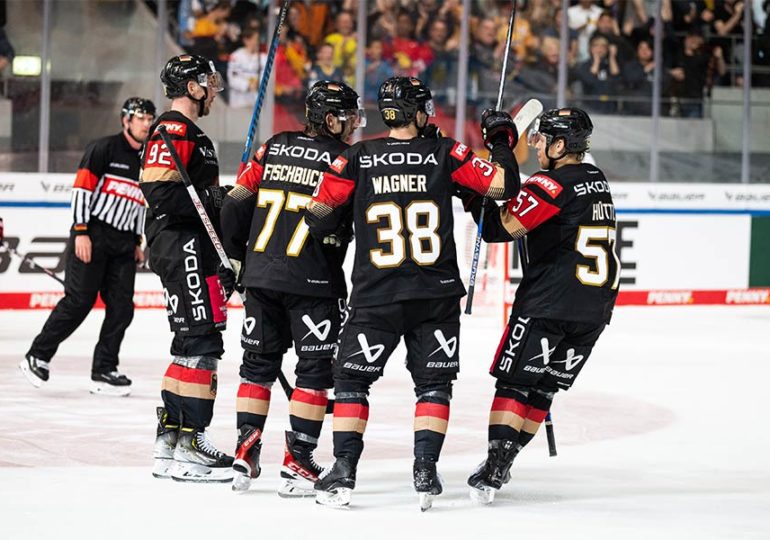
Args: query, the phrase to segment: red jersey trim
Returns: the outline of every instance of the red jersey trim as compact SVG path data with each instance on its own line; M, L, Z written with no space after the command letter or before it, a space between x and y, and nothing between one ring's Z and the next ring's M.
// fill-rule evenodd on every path
M557 182L553 179L547 176L539 174L535 174L527 179L524 184L536 184L552 197L554 200L561 193L563 189L562 185Z
M79 188L84 189L90 191L94 191L98 183L98 179L96 175L86 168L82 168L77 171L75 180L74 184L74 188Z
M159 124L165 126L167 131L170 135L174 135L180 137L186 137L187 131L187 125L182 122L168 121L164 121Z
M339 156L331 163L330 168L338 173L342 173L343 169L347 166L348 160L341 156Z
M355 183L351 180L345 179L326 172L318 186L318 193L314 196L314 200L327 206L334 208L341 206L348 201L355 187Z
M251 160L247 165L245 169L238 177L236 184L244 187L253 192L256 192L261 182L264 169L262 165L255 160Z
M507 204L507 211L518 220L521 225L525 227L528 232L534 229L552 217L560 212L560 208L544 200L536 194L528 189L524 188L519 193L515 199L511 199Z
M454 158L460 161L464 161L470 152L470 148L464 144L460 143L461 142L456 142L452 149L450 153Z

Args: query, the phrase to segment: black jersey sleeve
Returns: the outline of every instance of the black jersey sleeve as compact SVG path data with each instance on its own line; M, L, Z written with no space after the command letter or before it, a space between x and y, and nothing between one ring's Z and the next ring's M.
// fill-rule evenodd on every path
M90 220L90 212L92 197L100 179L106 170L109 160L108 139L99 139L88 144L80 163L77 171L72 194L73 232L77 235L88 234L88 224Z
M238 178L234 187L225 198L220 217L223 245L228 257L243 261L246 255L246 250L249 239L250 227L260 183L263 175L265 156L270 140L259 148L250 162Z
M348 149L338 156L331 164L329 168L324 174L316 189L313 198L306 208L305 220L312 236L318 240L333 234L345 238L349 237L349 230L352 217L351 206L357 172L354 157L354 150Z
M188 167L196 151L196 142L192 127L186 123L177 121L167 121L160 119L151 132L143 152L143 168L140 180L140 186L149 207L155 215L168 215L176 218L197 219L198 214L182 180L182 175L177 169L165 144L157 131L157 126L162 124L166 126L167 131L183 166ZM216 216L211 198L200 189L196 189L209 216ZM195 186L197 179L192 179Z

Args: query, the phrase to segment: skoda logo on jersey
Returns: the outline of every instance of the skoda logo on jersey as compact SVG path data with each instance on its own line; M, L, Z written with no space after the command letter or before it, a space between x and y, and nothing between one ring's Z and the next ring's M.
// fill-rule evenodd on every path
M441 329L434 330L434 335L436 339L440 346L436 349L428 356L432 356L441 350L445 353L448 358L453 358L456 352L457 346L457 337L455 336L448 340L446 338Z
M320 341L325 341L329 334L331 327L331 320L323 320L320 324L316 325L309 315L306 314L301 317L302 322L306 325L309 330L309 332L303 336L302 341L312 334Z
M177 295L170 295L167 289L164 287L164 298L166 306L171 309L174 314L176 314L178 307L178 303L179 299Z
M565 370L570 371L584 360L584 355L575 355L575 349L571 348L568 349L566 358L564 360L554 361L553 364L565 364Z
M357 356L355 355L363 354L367 363L375 363L385 350L385 345L380 344L369 346L366 336L362 333L360 333L356 336L362 348L361 350L349 356Z
M254 329L256 324L256 319L253 317L247 317L244 319L243 326L244 330L247 335L250 335Z

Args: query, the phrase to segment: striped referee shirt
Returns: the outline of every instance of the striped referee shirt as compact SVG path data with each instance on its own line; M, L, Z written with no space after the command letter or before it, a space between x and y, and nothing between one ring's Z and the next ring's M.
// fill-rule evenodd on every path
M142 235L144 231L145 211L145 200L138 183L141 163L139 150L132 149L123 132L99 139L90 143L87 147L78 169L72 194L73 230L76 234L88 234L88 224L93 218L118 230Z

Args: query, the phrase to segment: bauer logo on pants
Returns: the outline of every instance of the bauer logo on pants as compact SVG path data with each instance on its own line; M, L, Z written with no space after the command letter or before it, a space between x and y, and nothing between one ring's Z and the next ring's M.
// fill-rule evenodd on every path
M309 315L306 314L301 317L302 322L306 325L309 330L309 332L302 337L303 342L311 334L314 336L320 341L325 341L329 334L331 327L331 321L327 319L316 325Z
M167 289L164 288L164 297L167 308L170 308L175 315L177 312L179 299L177 295L170 295Z
M353 353L350 357L356 356L360 354L363 354L367 363L375 363L385 350L385 345L380 344L369 346L366 336L362 333L360 333L356 336L362 348L359 352Z
M442 350L448 358L453 358L455 355L457 347L457 337L455 336L447 340L443 333L440 329L434 330L434 335L439 345L440 346L427 356L432 356Z
M256 323L256 319L253 317L247 317L244 319L243 326L244 330L247 335L250 335L253 331L255 327Z

